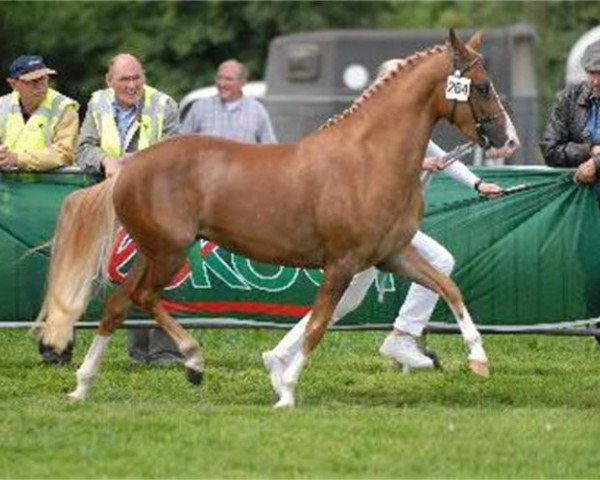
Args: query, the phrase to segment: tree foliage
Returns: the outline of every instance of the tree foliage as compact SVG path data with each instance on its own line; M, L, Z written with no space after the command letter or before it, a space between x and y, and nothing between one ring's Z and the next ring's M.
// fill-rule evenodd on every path
M150 83L178 98L193 88L211 83L218 63L233 56L247 63L254 78L261 78L267 58L269 42L276 36L295 32L331 28L490 28L516 23L529 23L537 30L536 68L542 116L553 95L563 84L566 56L577 38L596 24L600 14L600 2L459 1L404 2L384 1L375 2L275 1L212 1L201 2L176 1L164 2L0 2L0 50L4 72L15 57L24 53L39 53L60 72L56 83L60 90L84 103L92 91L103 86L107 61L117 52L130 51L143 59Z

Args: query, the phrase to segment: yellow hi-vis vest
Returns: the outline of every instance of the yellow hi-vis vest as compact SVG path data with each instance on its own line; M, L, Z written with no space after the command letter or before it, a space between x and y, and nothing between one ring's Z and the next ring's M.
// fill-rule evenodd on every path
M51 145L55 127L65 108L72 105L78 107L77 102L53 89L48 89L46 96L40 105L33 113L25 123L19 102L19 95L15 90L10 94L0 97L0 142L7 146L10 151L17 153L21 153L27 150L41 150Z
M145 148L161 139L165 114L165 106L169 97L165 94L149 86L144 86L144 103L140 117L132 123L123 142L121 142L115 118L113 103L115 96L114 90L110 88L98 91L93 94L88 107L91 111L100 139L100 148L110 156L115 158L123 155L135 133L139 130L137 150Z

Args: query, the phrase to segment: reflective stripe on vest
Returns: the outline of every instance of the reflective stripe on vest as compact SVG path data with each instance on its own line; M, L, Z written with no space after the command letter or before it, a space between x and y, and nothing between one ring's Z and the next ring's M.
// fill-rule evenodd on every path
M52 89L48 89L46 96L40 105L33 113L25 123L19 102L19 94L15 91L0 98L0 140L7 146L9 150L18 153L27 150L39 150L51 145L54 129L61 115L65 108L72 105L77 106L77 102Z
M134 121L130 127L123 142L121 140L116 122L114 109L112 104L114 100L114 90L110 89L101 90L94 93L90 102L90 107L100 138L100 146L102 150L112 157L118 157L122 156L133 135L139 130L138 142L136 150L145 148L161 139L166 107L168 96L149 86L144 86L144 105L139 120Z

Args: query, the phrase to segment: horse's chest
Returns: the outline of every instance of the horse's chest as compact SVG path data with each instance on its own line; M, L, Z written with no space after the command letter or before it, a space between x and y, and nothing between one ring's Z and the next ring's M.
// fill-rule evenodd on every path
M420 191L416 190L409 193L406 191L404 196L400 195L396 202L391 202L387 207L380 210L378 215L380 218L376 226L377 233L375 234L378 239L378 246L377 250L384 256L388 253L397 250L398 246L409 243L419 227L422 216L423 204Z
M417 188L407 188L395 191L387 195L383 195L369 206L371 210L373 217L378 219L377 221L381 229L385 231L389 231L401 227L404 223L413 221L420 218L422 214L422 207L423 203L422 199L421 190Z

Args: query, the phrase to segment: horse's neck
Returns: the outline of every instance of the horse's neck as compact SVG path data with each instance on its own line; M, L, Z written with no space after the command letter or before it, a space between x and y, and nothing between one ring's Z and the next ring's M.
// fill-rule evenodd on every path
M388 86L389 92L381 91L378 99L374 98L365 107L366 116L371 122L363 126L373 141L378 142L386 142L392 155L399 159L407 151L424 150L433 130L441 115L437 108L438 102L436 102L437 89L442 79L440 68L435 65L440 61L432 56L431 60L426 58L403 75L399 72L397 80L390 80L395 83Z
M378 154L381 160L389 164L398 162L402 163L411 162L413 169L420 169L422 157L435 125L442 114L438 109L436 89L446 76L449 66L443 51L418 60L416 64L406 67L406 71L399 72L369 98L352 114L331 129L341 138L340 144L346 145L350 149L354 148L351 139L358 139L360 143L376 145Z

